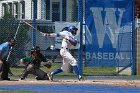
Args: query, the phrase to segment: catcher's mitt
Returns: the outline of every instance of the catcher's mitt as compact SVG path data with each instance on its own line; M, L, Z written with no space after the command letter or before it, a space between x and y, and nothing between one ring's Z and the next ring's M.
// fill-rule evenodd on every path
M52 67L52 63L53 62L49 61L45 63L44 62L44 66L48 68L51 68Z

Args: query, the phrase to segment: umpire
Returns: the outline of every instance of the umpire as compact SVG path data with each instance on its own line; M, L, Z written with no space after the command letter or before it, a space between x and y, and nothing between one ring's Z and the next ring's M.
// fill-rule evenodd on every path
M31 74L36 75L36 79L39 80L49 80L48 75L47 77L47 73L40 69L40 67L41 63L48 68L51 68L51 63L47 62L45 61L47 61L43 54L40 53L40 48L37 46L36 48L32 48L31 51L31 56L30 57L26 57L21 59L20 62L26 66L25 70L23 71L21 80L23 80L29 75L27 74Z
M9 42L2 43L0 46L0 72L2 72L1 76L1 80L10 80L10 78L8 78L8 74L10 69L10 64L11 63L7 62L7 58L10 51L11 47L15 45L15 39L11 38L7 41Z

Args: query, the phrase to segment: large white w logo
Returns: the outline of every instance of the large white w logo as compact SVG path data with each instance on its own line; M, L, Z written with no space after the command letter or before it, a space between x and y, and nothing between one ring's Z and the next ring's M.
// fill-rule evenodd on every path
M92 12L95 25L97 36L99 47L100 48L104 47L103 46L103 45L105 34L107 34L110 39L112 43L113 48L116 48L117 47L118 35L120 33L121 29L120 27L122 19L123 12L126 10L122 9L117 9L118 14L116 17L116 9L114 8L105 8L103 11L103 8L101 8L91 7L90 9ZM102 16L102 12L106 12L104 14L106 15Z

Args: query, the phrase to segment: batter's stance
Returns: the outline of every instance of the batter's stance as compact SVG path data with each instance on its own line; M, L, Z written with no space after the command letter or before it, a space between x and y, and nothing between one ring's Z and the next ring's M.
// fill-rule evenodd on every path
M62 67L57 69L54 71L49 74L51 75L48 75L50 80L53 81L53 76L61 72L65 72L65 71L67 68L69 64L73 67L73 69L78 77L79 80L82 80L82 77L79 73L78 66L77 68L77 63L76 59L72 56L69 50L72 45L75 46L77 45L77 40L75 38L76 33L77 35L77 31L78 29L74 26L69 26L68 29L64 29L60 32L56 33L49 33L51 34L45 33L41 33L44 35L42 36L56 37L54 36L60 37L61 35L62 39L62 43L60 51L60 55L61 55L63 59L63 63Z

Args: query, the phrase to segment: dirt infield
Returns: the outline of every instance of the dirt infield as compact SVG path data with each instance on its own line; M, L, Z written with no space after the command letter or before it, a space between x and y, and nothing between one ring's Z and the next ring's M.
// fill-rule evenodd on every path
M53 81L43 80L36 81L38 80L26 79L28 80L18 80L4 81L0 81L0 85L14 85L29 84L92 84L101 85L105 85L120 86L125 86L136 87L140 87L140 80L128 80L114 79L109 80L105 79L97 80L99 79L95 80L85 80L81 81L69 79L65 80L57 80Z

